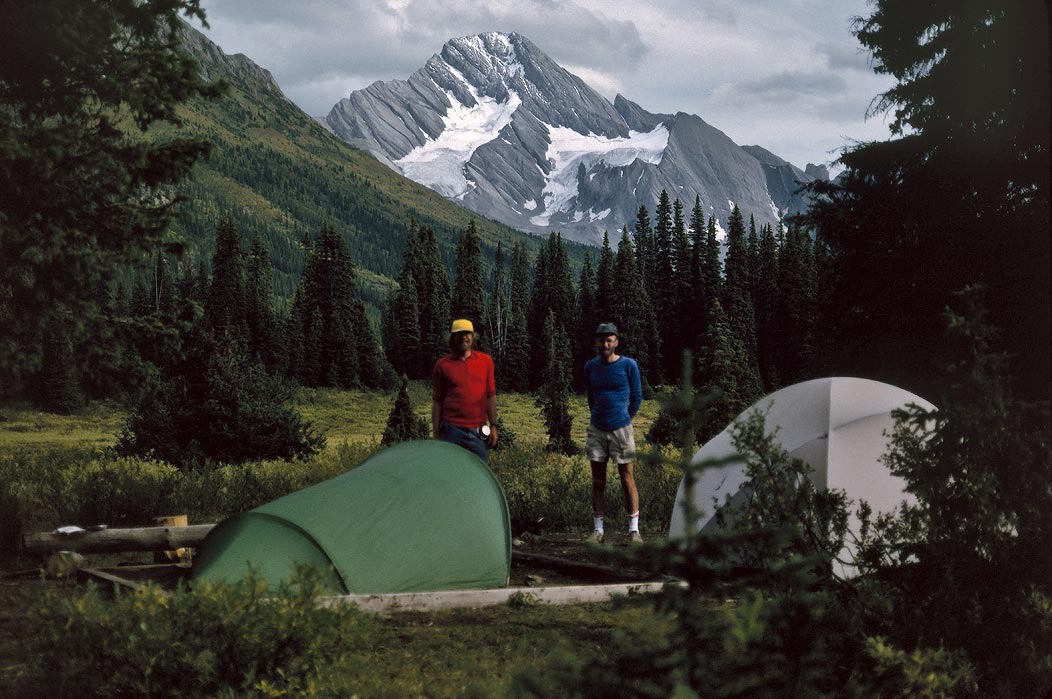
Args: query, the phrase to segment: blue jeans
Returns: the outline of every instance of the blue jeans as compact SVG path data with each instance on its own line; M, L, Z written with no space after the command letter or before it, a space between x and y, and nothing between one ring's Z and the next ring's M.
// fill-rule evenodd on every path
M440 425L439 439L462 447L479 457L484 463L488 463L488 451L485 442L476 429L462 428L442 421Z

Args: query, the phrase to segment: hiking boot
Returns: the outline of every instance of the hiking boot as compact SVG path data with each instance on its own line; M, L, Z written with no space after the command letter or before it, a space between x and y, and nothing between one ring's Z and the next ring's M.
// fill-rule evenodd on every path
M604 543L604 532L599 530L595 530L584 540L588 543L600 544Z
M637 530L633 530L628 533L628 538L627 543L631 545L636 544L642 544L643 540L639 531Z

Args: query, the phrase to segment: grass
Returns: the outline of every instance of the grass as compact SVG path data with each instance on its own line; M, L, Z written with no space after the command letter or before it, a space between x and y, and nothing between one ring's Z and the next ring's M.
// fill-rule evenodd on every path
M615 635L646 642L645 635L670 626L669 618L656 611L649 599L625 598L614 603L568 606L527 605L439 611L430 613L406 612L389 617L365 617L346 635L345 655L325 669L336 696L387 697L503 697L515 673L534 672L554 657L573 658L575 662L588 663L603 659ZM23 639L33 631L27 610L48 591L65 596L78 596L81 589L64 581L26 579L0 581L0 687L7 687L16 697L56 697L52 687L40 686L42 673L36 673L36 686L26 681L33 663Z
M163 464L112 459L99 453L112 443L126 416L115 404L94 404L75 416L58 416L15 405L0 409L0 463L18 478L22 500L42 512L23 512L24 521L62 519L44 526L66 523L80 508L97 509L96 518L103 522L106 507L151 509L162 505L145 502L163 491L187 503L187 512L206 507L195 502L223 502L230 506L253 506L252 498L273 499L284 488L294 489L344 470L377 446L394 399L394 393L305 389L297 392L296 405L328 438L327 450L307 463L265 462L195 474L170 473ZM404 614L368 621L363 636L349 643L348 654L331 669L347 696L390 697L496 696L504 693L513 675L559 654L585 662L602 658L614 636L636 636L665 622L650 603L633 602L580 606L523 605L471 610ZM564 530L590 525L589 472L584 454L568 457L544 452L547 439L540 411L531 395L501 394L497 400L505 425L516 433L518 447L495 454L491 464L506 490L513 517L545 516ZM22 640L33 633L27 609L43 589L61 587L74 596L78 588L63 582L21 577L0 580L0 686L18 687L19 678L31 662ZM677 474L648 472L639 476L641 495L652 521L666 520ZM416 413L430 419L429 382L413 381L409 390ZM573 397L574 439L582 448L588 415L584 397ZM656 401L646 401L635 421L638 445L645 446L643 435L659 410ZM613 470L608 480L608 511L612 522L621 520L620 496ZM47 688L21 686L19 696L49 696ZM34 562L22 558L17 566L24 569Z
M38 411L22 406L12 406L0 408L0 454L20 449L50 449L58 447L103 448L113 445L126 419L126 413L118 405L111 403L93 403L80 413L73 415L60 415Z

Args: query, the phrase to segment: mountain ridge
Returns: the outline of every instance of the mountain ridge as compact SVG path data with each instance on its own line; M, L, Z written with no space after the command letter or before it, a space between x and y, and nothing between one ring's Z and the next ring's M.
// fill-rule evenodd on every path
M579 78L558 65L526 37L516 33L491 32L450 40L406 80L377 81L337 102L323 120L338 137L369 152L390 167L481 214L537 235L558 229L571 238L595 245L606 231L632 224L640 205L652 207L663 189L691 206L696 194L708 212L725 222L735 204L762 223L774 223L781 215L802 210L808 201L796 191L798 184L822 177L822 169L801 170L764 149L753 152L734 143L726 134L692 113L654 114L619 93L611 103Z
M174 230L205 258L220 218L232 218L245 238L258 231L268 248L274 270L274 289L279 299L290 299L302 269L304 235L316 236L323 225L333 225L346 241L359 270L359 286L375 317L397 279L406 235L411 222L434 229L444 264L451 270L459 237L475 218L488 269L499 241L508 251L514 243L524 243L532 256L542 247L543 241L479 215L398 174L372 156L339 140L286 97L269 72L242 54L229 55L194 28L184 24L181 37L184 50L197 61L205 78L223 78L232 86L225 97L215 100L194 100L179 107L182 125L158 124L151 129L151 138L164 139L169 133L204 138L213 144L212 155L198 163L190 180L180 188L184 198ZM579 260L583 252L574 246L570 255Z

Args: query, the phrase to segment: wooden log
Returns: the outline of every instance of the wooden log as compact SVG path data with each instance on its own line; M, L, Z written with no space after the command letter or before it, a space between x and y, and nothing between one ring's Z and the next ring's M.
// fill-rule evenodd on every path
M30 553L44 553L63 550L85 553L108 553L142 551L161 551L198 546L215 524L202 524L198 525L118 529L109 529L98 531L85 531L68 534L45 532L25 535L24 550Z

